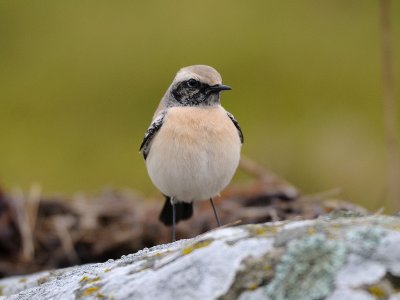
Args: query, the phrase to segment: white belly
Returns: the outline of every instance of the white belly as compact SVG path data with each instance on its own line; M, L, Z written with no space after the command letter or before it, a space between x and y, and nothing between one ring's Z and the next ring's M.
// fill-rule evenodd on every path
M239 163L241 143L237 129L227 115L225 110L220 106L214 108L186 107L170 108L167 113L163 125L153 140L146 162L149 175L156 187L164 194L174 198L178 201L190 202L196 200L208 199L217 195L229 184Z

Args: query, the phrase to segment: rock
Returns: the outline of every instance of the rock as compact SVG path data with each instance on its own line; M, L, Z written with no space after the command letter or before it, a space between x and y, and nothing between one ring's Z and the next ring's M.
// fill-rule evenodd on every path
M400 299L400 218L380 215L366 216L356 216L348 214L344 216L328 216L306 221L288 221L221 228L198 236L192 239L183 240L142 250L136 253L102 263L84 265L29 275L6 278L0 281L0 292L4 299L205 299L255 299L288 300L327 299L331 300L354 299Z

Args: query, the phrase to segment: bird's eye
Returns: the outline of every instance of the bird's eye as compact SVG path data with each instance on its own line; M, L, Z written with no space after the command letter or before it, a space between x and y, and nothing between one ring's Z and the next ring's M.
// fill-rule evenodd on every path
M199 81L198 81L194 79L189 79L187 82L188 87L189 87L193 88L198 86L199 85Z

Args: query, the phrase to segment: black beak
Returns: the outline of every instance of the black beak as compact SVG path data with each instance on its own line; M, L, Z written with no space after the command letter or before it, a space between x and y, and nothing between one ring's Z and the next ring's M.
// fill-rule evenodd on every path
M217 85L210 86L208 87L208 91L212 92L210 93L219 92L225 90L231 90L232 88L226 85L221 84L217 84Z

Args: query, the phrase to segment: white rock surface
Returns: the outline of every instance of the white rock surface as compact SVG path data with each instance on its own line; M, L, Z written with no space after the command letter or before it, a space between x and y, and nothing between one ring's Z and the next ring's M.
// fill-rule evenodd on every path
M254 299L287 300L327 299L331 300L354 299L397 299L400 281L400 218L386 216L348 217L344 218L321 218L317 220L268 223L218 229L188 240L182 240L171 244L161 245L103 263L85 265L0 280L0 299L197 299L236 299L247 300Z

